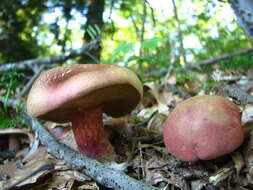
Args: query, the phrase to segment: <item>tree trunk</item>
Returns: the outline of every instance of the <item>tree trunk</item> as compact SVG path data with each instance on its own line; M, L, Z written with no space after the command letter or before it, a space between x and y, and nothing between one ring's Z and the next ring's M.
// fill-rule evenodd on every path
M86 14L87 21L84 27L85 29L84 39L84 43L88 43L93 40L92 38L87 31L88 28L90 27L95 28L93 27L98 27L100 31L102 31L103 25L103 14L104 10L105 2L104 0L94 0L89 4L87 13ZM99 48L92 50L81 57L80 63L98 63L100 58L101 47L97 47ZM96 39L100 39L101 34L99 33L96 34ZM94 30L97 32L100 32L98 31Z

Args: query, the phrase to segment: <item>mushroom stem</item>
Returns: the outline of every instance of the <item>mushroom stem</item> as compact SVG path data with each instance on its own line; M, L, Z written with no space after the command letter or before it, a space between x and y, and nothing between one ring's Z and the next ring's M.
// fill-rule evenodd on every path
M113 148L106 135L104 130L102 118L102 110L101 106L96 106L98 107L86 108L88 109L77 110L73 112L71 112L70 117L72 123L72 127L78 148L81 153L89 157L97 159L101 159L113 153Z

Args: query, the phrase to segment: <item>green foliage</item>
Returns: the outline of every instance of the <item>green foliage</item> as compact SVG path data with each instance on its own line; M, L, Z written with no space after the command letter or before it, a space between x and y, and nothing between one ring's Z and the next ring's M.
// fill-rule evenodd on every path
M142 118L141 118L136 114L132 114L131 117L134 121L135 123L139 123L142 122Z
M228 0L217 0L223 3L228 3Z
M117 46L112 50L112 55L106 60L104 62L112 64L116 62L124 64L124 66L129 67L136 71L136 72L142 80L146 80L145 75L153 71L152 77L159 78L165 75L169 64L168 55L170 50L170 46L168 45L166 40L156 36L145 40L139 45L138 43L132 43L127 41L123 41L119 42ZM140 49L137 48L140 47Z
M3 129L11 127L14 125L14 120L6 113L4 109L0 107L0 129Z
M16 91L16 88L21 84L20 80L24 75L23 73L13 72L0 72L0 89L4 89L3 93L4 103L4 108L8 107L7 106L7 101L11 95L14 95Z
M91 5L93 1L79 0L40 0L36 1L28 0L2 0L0 6L1 9L0 14L0 64L5 62L22 60L35 57L42 57L50 52L58 53L72 47L77 44L80 45L85 41L87 36L91 39L96 40L100 38L103 43L101 58L101 63L123 65L129 67L134 70L144 81L146 76L152 76L151 80L158 79L166 74L168 68L172 63L178 79L178 83L182 84L186 81L194 81L194 77L187 73L183 73L179 63L181 55L178 31L178 25L173 14L173 10L167 11L165 7L170 7L168 2L159 1L156 5L160 4L165 6L154 6L153 2L128 0L129 1L105 1L105 7L100 7L99 11L104 11L104 25L96 20L91 14L97 15L98 11L94 11ZM252 40L247 39L243 31L232 16L224 14L228 5L227 0L211 1L193 0L187 2L180 0L177 3L177 8L187 61L194 62L229 53L252 46ZM252 67L251 59L252 54L239 56L219 63L222 70L231 69L247 69ZM6 80L8 75L1 76L0 87L4 93L3 95L5 100L15 93L15 88L18 85L15 80ZM207 66L199 69L198 72L212 72L212 66ZM49 22L44 20L43 15L53 13ZM86 17L83 23L75 22L79 17ZM146 11L144 11L144 3L146 3ZM94 55L92 50L89 55ZM13 79L16 77L9 77Z
M231 59L224 60L220 62L220 68L223 70L239 70L237 69L243 70L247 70L253 67L252 56L253 58L253 53L249 53L251 54L237 56L235 57L229 58Z
M197 81L197 77L191 73L188 72L184 70L179 70L174 74L176 74L177 84L178 85L183 85L187 82L193 82L193 83Z
M132 50L133 50L133 44L125 41L124 41L120 43L119 43L117 47L113 50L112 59L111 57L113 63L116 59L118 59L122 58L122 56L124 56Z
M99 29L98 25L94 24L96 25L91 26L93 25L90 25L88 26L86 31L91 39L94 40L100 40L101 32L100 27Z
M144 40L141 45L141 48L145 49L146 48L150 50L154 50L158 47L158 43L163 41L163 39L158 37L154 37L154 38Z
M0 7L1 12L0 15L0 39L1 47L0 45L1 58L0 63L9 62L14 62L26 59L33 58L38 56L41 49L38 45L37 33L35 32L34 27L39 28L39 22L41 18L42 13L44 12L46 8L44 3L46 0L33 1L15 0L17 1L9 0L1 0Z
M20 114L14 113L16 114L11 114L7 112L6 111L6 110L0 107L0 129L4 129L12 127L23 126L25 126L25 122L23 120L19 115ZM22 111L20 110L16 110L20 113Z
M216 81L212 78L214 77L209 76L206 81L203 81L201 88L206 90L211 89L215 87L219 86L222 84L218 81Z
M7 102L10 97L10 96L15 95L16 89L21 83L21 81L20 81L24 75L23 73L11 72L0 72L0 89L2 89L2 98L4 101L3 106L0 105L0 128L3 128L14 127L20 124L23 124L22 120L17 116L17 113L21 111L23 110L18 106L17 106L15 111L16 113L10 113L10 111L8 109Z

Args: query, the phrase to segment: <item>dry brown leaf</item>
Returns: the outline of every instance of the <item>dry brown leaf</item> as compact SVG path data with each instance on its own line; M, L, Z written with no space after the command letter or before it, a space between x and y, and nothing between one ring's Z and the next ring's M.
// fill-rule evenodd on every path
M215 186L219 184L230 177L232 174L233 173L232 168L228 167L224 167L224 168L219 169L215 174L209 177L209 182L214 185L215 185Z
M30 158L26 160L27 162L24 166L24 167L15 171L15 177L12 179L15 180L20 179L30 174L37 169L44 165L49 164L57 163L57 159L53 158L52 156L47 153L44 147L39 147L39 148L36 153L33 154ZM26 180L17 186L23 186L29 184L35 183L39 178L49 173L51 171L45 170L47 171L40 172L27 180Z
M99 190L99 188L95 182L90 182L92 181L88 182L87 182L83 185L78 187L77 189L80 190Z
M57 171L52 173L53 177L52 178L52 182L48 185L48 189L61 189L70 190L74 188L74 184L76 181L81 182L85 184L88 183L90 183L90 179L84 175L78 172L79 171L71 170L67 170L67 167L66 170L62 171ZM63 169L62 167L61 169ZM59 170L59 167L58 168Z
M34 139L34 137L32 133L27 129L11 128L7 128L9 129L1 129L0 132L0 136L6 135L9 136L9 150L12 151L18 152L20 150L22 142L28 142L30 147L32 146Z
M196 190L200 190L204 189L205 185L206 187L206 182L205 182L202 180L193 180L191 183L191 185L192 189Z
M173 92L168 88L164 87L166 88L163 88L162 94L164 98L166 105L173 106L174 106L176 102L174 96L173 97Z
M164 147L157 146L150 144L139 144L141 145L137 145L141 148L152 148L157 151L161 153L167 155L165 154L169 154L168 150Z
M155 105L154 106L146 108L144 108L136 115L139 117L145 120L150 118L154 113L158 111L158 107L159 106Z
M251 159L249 160L252 164L253 162L253 153L252 155L253 149L253 123L248 123L245 125L244 126L246 132L244 133L247 133L246 146L245 146L243 151L245 155L244 155L247 160L247 158Z
M133 134L133 126L132 128L131 120L130 116L123 116L125 117L115 118L108 118L104 120L105 131L106 131L108 138L109 138L115 134L115 133L118 134L126 136L132 136Z
M150 159L144 162L146 164L144 165L145 171L145 181L153 185L158 185L158 184L163 186L166 184L170 184L181 189L186 189L185 187L187 186L186 181L185 181L183 176L167 169L169 164L167 159L164 159L160 157L157 155L153 155Z
M5 173L8 174L9 177L13 177L15 176L15 172L17 168L16 165L16 163L14 162L8 162L2 165L0 165L0 171Z
M253 120L253 105L246 105L244 109L243 108L242 117L242 124L249 123L247 122L252 122Z
M165 172L162 170L166 168L164 168L167 164L166 160L158 159L157 160L157 156L153 156L152 158L145 162L145 172L146 176L145 181L150 184L155 185L161 182L163 182L167 181L165 175L166 177L166 172Z
M158 112L163 114L168 115L169 111L168 105L167 104L165 98L162 93L159 92L159 84L158 84L155 82L147 82L149 83L145 83L144 85L150 88L151 92L151 93L155 98L157 102L158 108Z
M154 115L149 121L147 125L147 129L149 129L158 133L161 134L163 133L163 129L165 121L167 118L167 116L163 114L158 113Z
M239 175L242 169L245 165L245 162L241 154L239 153L241 152L236 151L232 153L231 156L234 163L234 166L236 170L237 175Z

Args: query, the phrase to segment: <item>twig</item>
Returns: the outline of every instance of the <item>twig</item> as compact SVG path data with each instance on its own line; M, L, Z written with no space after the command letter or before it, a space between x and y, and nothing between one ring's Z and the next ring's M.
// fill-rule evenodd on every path
M149 143L151 144L155 142L160 142L162 139L162 135L157 135L153 136L154 135L150 136L146 136L136 137L131 137L130 136L129 141L133 141L135 143L139 142L144 143Z
M96 41L92 41L92 42L86 44L82 47L79 49L71 50L62 54L35 59L32 59L14 63L8 63L1 66L0 67L0 71L7 71L24 70L29 69L35 64L49 64L59 62L63 62L71 58L73 58L81 55L88 51L98 46L97 45L101 42Z
M204 60L194 63L189 64L184 68L188 69L199 68L197 67L204 66L214 64L220 61L224 60L240 55L249 54L247 53L253 52L253 48L249 48L239 51L237 51L232 53L226 54L219 56L209 59Z
M142 174L141 174L144 178L146 176L144 163L143 162L143 154L140 140L138 143L139 154L140 164Z
M253 96L252 96L248 94L244 91L238 88L231 88L227 90L229 96L234 99L238 101L242 104L244 105L247 104L253 104Z
M252 47L250 48L249 48L242 50L227 54L226 54L209 59L203 60L198 62L192 63L187 64L183 70L190 70L196 68L200 68L198 67L205 66L215 64L223 60L229 59L236 56L241 55L249 54L249 53L253 52L253 47ZM151 73L146 74L146 77L151 77L164 71L162 70L164 69L160 69L160 70L149 72Z
M147 15L147 8L146 3L147 2L143 1L143 8L142 19L141 17L142 22L140 34L140 38L139 40L141 45L143 43L144 39L145 31L145 27ZM139 51L139 55L142 56L142 48L140 48ZM141 65L143 64L138 65L141 66L138 68L141 69L140 67L142 67Z
M169 64L165 78L165 79L169 79L172 75L174 73L174 69L173 64Z
M144 77L147 78L151 78L163 75L165 72L166 74L167 68L162 67L162 68L157 69L150 72L144 74Z
M46 66L44 65L40 65L39 69L38 70L29 81L23 88L21 92L20 93L21 96L24 96L30 89L35 80L38 78L41 73L45 68Z
M95 63L96 61L96 64L99 64L101 62L97 59L99 58L97 58L89 52L85 52L85 55L89 56Z
M167 88L169 88L174 94L178 94L181 98L186 99L190 98L191 97L190 94L189 94L181 89L176 87L175 85L167 84Z
M145 0L145 2L148 6L151 12L151 16L153 24L153 27L157 26L156 25L156 20L155 16L154 9L147 0Z
M180 44L180 53L183 57L184 62L187 64L187 61L185 52L183 40L183 36L181 28L181 24L179 19L176 5L175 0L172 0L174 14L176 22L177 22L178 36Z
M140 30L138 26L137 25L137 24L134 19L133 15L131 13L130 17L132 22L135 29L136 37L138 39L140 39Z
M40 124L38 120L31 118L27 115L24 115L24 119L30 123L33 131L37 134L40 140L45 147L47 151L55 157L59 159L63 159L67 163L71 165L74 168L80 169L84 174L88 176L94 180L98 183L106 187L115 189L116 190L160 190L162 189L145 184L122 173L111 168L107 165L105 165L93 159L89 158L85 156L65 145L59 142Z

